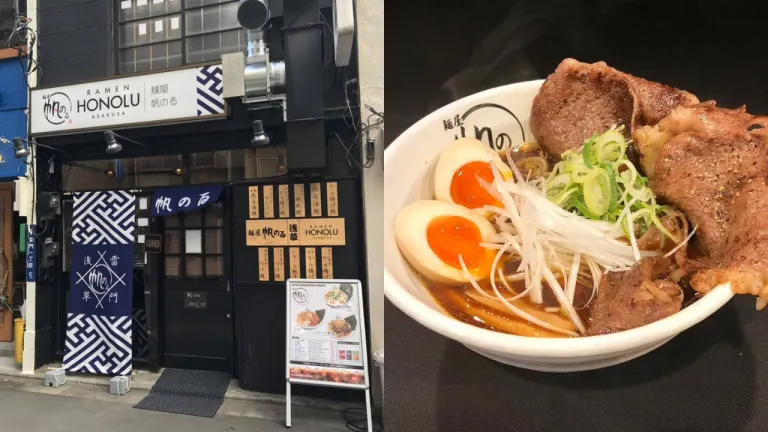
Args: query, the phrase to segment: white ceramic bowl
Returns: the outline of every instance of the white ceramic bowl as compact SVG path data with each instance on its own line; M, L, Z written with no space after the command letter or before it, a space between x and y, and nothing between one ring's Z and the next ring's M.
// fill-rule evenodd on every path
M568 372L601 368L621 363L640 356L662 345L681 332L700 322L719 309L733 297L729 285L718 286L704 297L675 315L640 328L613 334L589 337L562 339L532 338L504 334L482 329L463 323L444 314L407 265L395 242L394 223L398 211L409 203L422 199L433 199L432 172L442 151L450 142L463 133L467 136L481 135L482 140L497 146L508 145L517 146L530 139L529 118L531 103L543 81L532 81L499 87L458 100L432 113L411 127L395 140L385 152L385 257L384 288L387 298L409 316L431 330L457 341L486 357L507 364L533 370L553 372Z

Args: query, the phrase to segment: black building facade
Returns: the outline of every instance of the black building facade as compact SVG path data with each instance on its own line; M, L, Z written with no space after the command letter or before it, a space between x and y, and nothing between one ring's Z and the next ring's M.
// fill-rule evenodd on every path
M133 368L156 371L163 367L215 370L231 373L245 389L276 393L285 392L285 280L290 277L366 279L360 164L351 155L358 153L359 119L356 49L348 66L339 67L333 63L333 15L330 1L274 0L269 5L271 19L263 32L271 61L285 63L284 98L253 104L240 97L227 98L224 114L202 121L152 121L124 126L93 127L71 132L30 134L41 144L56 150L38 147L36 190L62 194L62 209L45 234L63 246L51 267L37 273L35 367L64 358L68 303L73 192L100 190L131 190L140 202L158 188L204 185L223 185L221 199L198 210L165 217L150 217L148 207L136 206L137 217L149 221L137 227L137 236L162 235L162 250L147 254L137 245L133 278ZM39 90L86 83L98 86L123 77L221 65L221 55L246 51L250 39L236 20L237 1L175 0L164 1L128 0L122 1L40 0L39 7ZM258 213L290 218L337 216L345 219L344 246L330 248L264 249L247 246L246 222L253 210L254 189L258 195ZM322 387L298 386L296 394L346 399L360 398L359 393ZM261 120L271 145L256 148L251 144L254 120ZM122 152L107 154L104 132L110 130L122 138ZM185 292L205 293L205 308L187 308Z

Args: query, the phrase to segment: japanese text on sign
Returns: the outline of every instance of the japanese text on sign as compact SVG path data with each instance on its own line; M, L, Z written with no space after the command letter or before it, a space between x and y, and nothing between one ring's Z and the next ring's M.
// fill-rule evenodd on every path
M216 201L223 190L223 186L199 186L201 187L178 188L159 189L154 192L153 197L151 213L152 216L164 216L186 211L196 210L208 204Z
M29 225L27 233L28 239L27 239L26 262L26 282L35 282L36 278L36 239L33 234L35 227L34 225Z

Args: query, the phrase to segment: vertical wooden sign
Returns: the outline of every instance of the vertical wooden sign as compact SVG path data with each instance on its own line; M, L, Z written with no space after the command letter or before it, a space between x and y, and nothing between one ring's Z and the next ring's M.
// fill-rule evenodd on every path
M290 218L289 191L289 186L286 184L278 186L278 202L279 218Z
M338 188L336 182L328 182L326 186L327 215L330 216L334 216L334 217L339 215L338 210Z
M259 219L259 186L250 186L248 190L249 196L249 219Z
M301 218L305 217L305 190L303 184L294 184L294 217Z
M332 248L328 247L321 248L322 279L333 279L333 263Z
M265 248L258 248L259 274L259 281L263 282L267 282L270 280L269 275L269 255L268 248L264 247Z
M296 279L301 278L300 267L300 249L297 247L290 247L289 250L289 259L290 277Z
M284 248L278 247L273 249L274 271L274 277L275 281L284 281L285 279Z
M274 218L274 206L273 187L274 186L270 185L263 186L264 202L264 218Z
M322 216L321 190L321 187L319 183L312 183L310 186L310 191L311 217L317 217Z
M316 258L316 249L312 247L305 248L305 257L306 279L317 279Z

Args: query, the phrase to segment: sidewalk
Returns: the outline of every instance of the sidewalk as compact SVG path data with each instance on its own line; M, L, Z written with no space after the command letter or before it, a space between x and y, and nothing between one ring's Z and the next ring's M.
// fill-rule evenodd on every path
M122 400L110 402L101 400L85 400L76 396L66 398L63 390L61 397L42 393L46 388L39 385L40 392L30 392L26 386L32 386L28 381L7 378L0 381L0 429L4 432L48 432L52 431L91 432L133 432L137 431L156 432L233 432L241 431L258 432L274 432L287 430L282 422L242 416L238 417L220 413L212 419L133 409L132 404ZM337 432L346 430L343 426L335 427L309 422L304 419L300 422L295 421L290 431L295 432ZM70 392L74 389L89 386L77 384L68 388ZM62 390L68 386L64 386L55 390Z
M59 365L50 365L37 370L34 375L24 375L16 368L0 367L0 425L0 430L4 432L17 429L6 429L8 405L4 404L3 398L8 398L7 390L14 390L13 399L24 400L28 398L42 397L41 406L30 406L43 417L45 406L64 409L72 404L76 407L80 405L79 415L90 416L90 403L104 403L118 405L124 408L111 408L109 412L116 417L109 420L125 419L132 422L131 417L152 414L152 418L158 415L176 419L181 418L193 421L210 420L187 416L132 409L134 405L148 395L151 388L161 374L138 371L132 378L132 386L129 394L118 396L108 394L108 378L88 375L67 375L67 383L55 389L43 386L45 372L50 369L55 369ZM226 394L225 399L215 418L226 418L230 417L265 421L269 424L278 424L284 431L285 407L285 396L252 392L241 389L233 379ZM349 406L330 401L310 398L292 398L293 430L304 431L301 427L309 426L311 431L346 431L341 411ZM70 402L47 401L48 397L58 397L62 399L74 399ZM270 431L274 429L255 428L248 426L255 431ZM44 431L69 429L52 429L44 422L39 425L49 427ZM175 429L169 430L162 427L162 432L170 432ZM114 429L110 426L109 431L123 429ZM199 429L179 429L194 431ZM218 429L200 429L205 431ZM92 429L81 429L85 432ZM67 414L61 414L67 419Z

